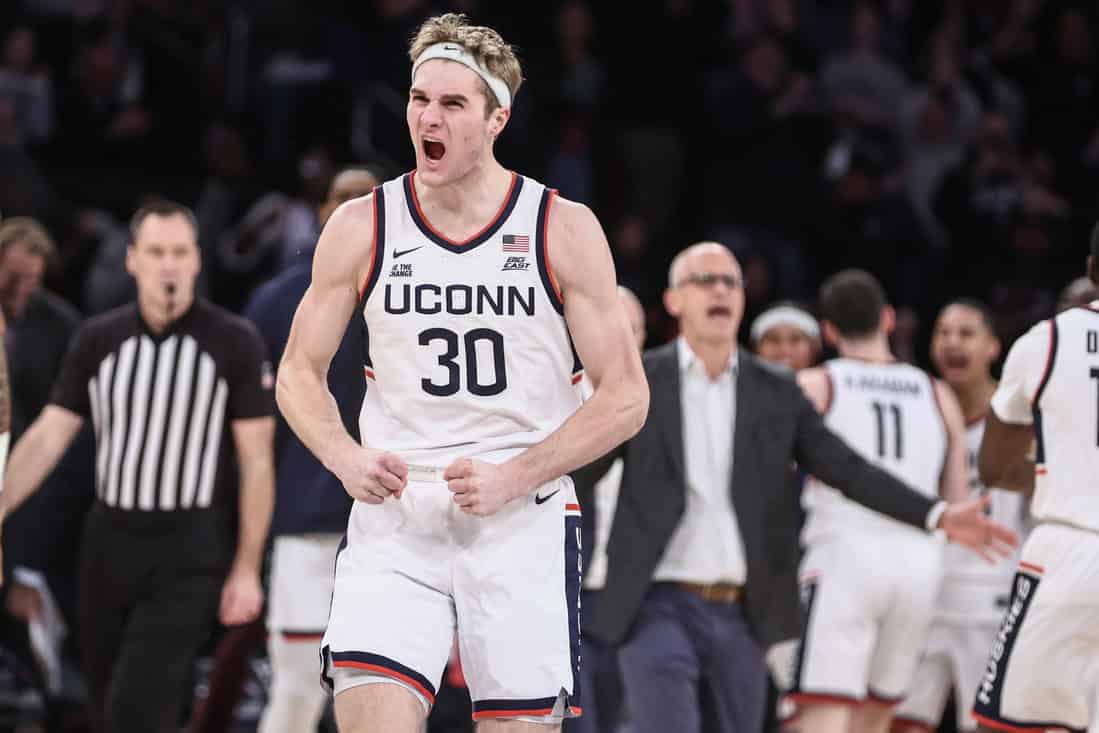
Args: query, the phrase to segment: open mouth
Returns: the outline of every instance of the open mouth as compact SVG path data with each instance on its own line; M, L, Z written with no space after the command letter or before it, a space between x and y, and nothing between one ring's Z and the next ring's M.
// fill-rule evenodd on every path
M707 309L707 317L724 317L726 318L731 317L731 309L726 306L712 306Z
M425 155L430 161L439 161L445 154L445 145L439 141L426 139L423 140L423 147Z
M969 357L963 354L948 354L943 356L943 366L949 369L955 369L962 370L968 368L970 362Z

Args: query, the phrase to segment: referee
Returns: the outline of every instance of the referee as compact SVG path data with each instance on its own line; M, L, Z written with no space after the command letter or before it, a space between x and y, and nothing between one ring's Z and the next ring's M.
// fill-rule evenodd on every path
M87 418L92 420L96 441L96 500L86 522L81 553L79 612L82 660L88 679L94 729L114 733L176 733L189 688L194 659L217 617L228 626L256 619L264 602L259 572L273 501L273 385L261 338L248 322L193 296L200 265L195 218L188 208L166 201L143 206L134 216L126 264L137 283L137 302L91 318L76 334L50 402L14 447L2 502L5 512L16 508L43 483Z

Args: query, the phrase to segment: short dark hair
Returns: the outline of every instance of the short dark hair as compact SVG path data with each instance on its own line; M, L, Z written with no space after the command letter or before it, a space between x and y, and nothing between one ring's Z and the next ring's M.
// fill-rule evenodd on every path
M182 216L189 222L197 241L198 235L198 223L194 212L188 207L177 202L165 199L157 199L142 205L132 216L130 221L131 245L135 242L141 224L150 216L168 217L177 215Z
M882 311L887 303L884 289L876 278L865 270L849 269L840 272L827 279L820 289L820 313L822 320L831 322L843 337L851 339L863 338L873 335L879 325Z
M940 314L953 305L967 308L976 312L990 333L994 336L998 336L995 315L992 310L987 304L980 300L972 297L959 297L951 300L944 304L940 312Z

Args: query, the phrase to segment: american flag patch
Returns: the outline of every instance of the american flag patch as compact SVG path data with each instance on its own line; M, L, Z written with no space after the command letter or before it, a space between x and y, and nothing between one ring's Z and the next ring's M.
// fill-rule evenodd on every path
M503 245L502 249L506 252L518 252L529 253L529 235L515 235L509 234L503 235L502 239Z

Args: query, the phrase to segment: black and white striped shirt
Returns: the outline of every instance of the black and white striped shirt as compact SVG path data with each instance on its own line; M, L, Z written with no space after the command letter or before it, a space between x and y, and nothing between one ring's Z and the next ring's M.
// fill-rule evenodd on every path
M135 303L92 318L80 329L68 354L51 402L93 421L96 439L96 484L98 499L109 507L147 512L231 507L235 493L232 486L234 459L229 427L232 421L273 415L272 376L262 340L251 323L200 299L162 334L154 334L143 321Z

